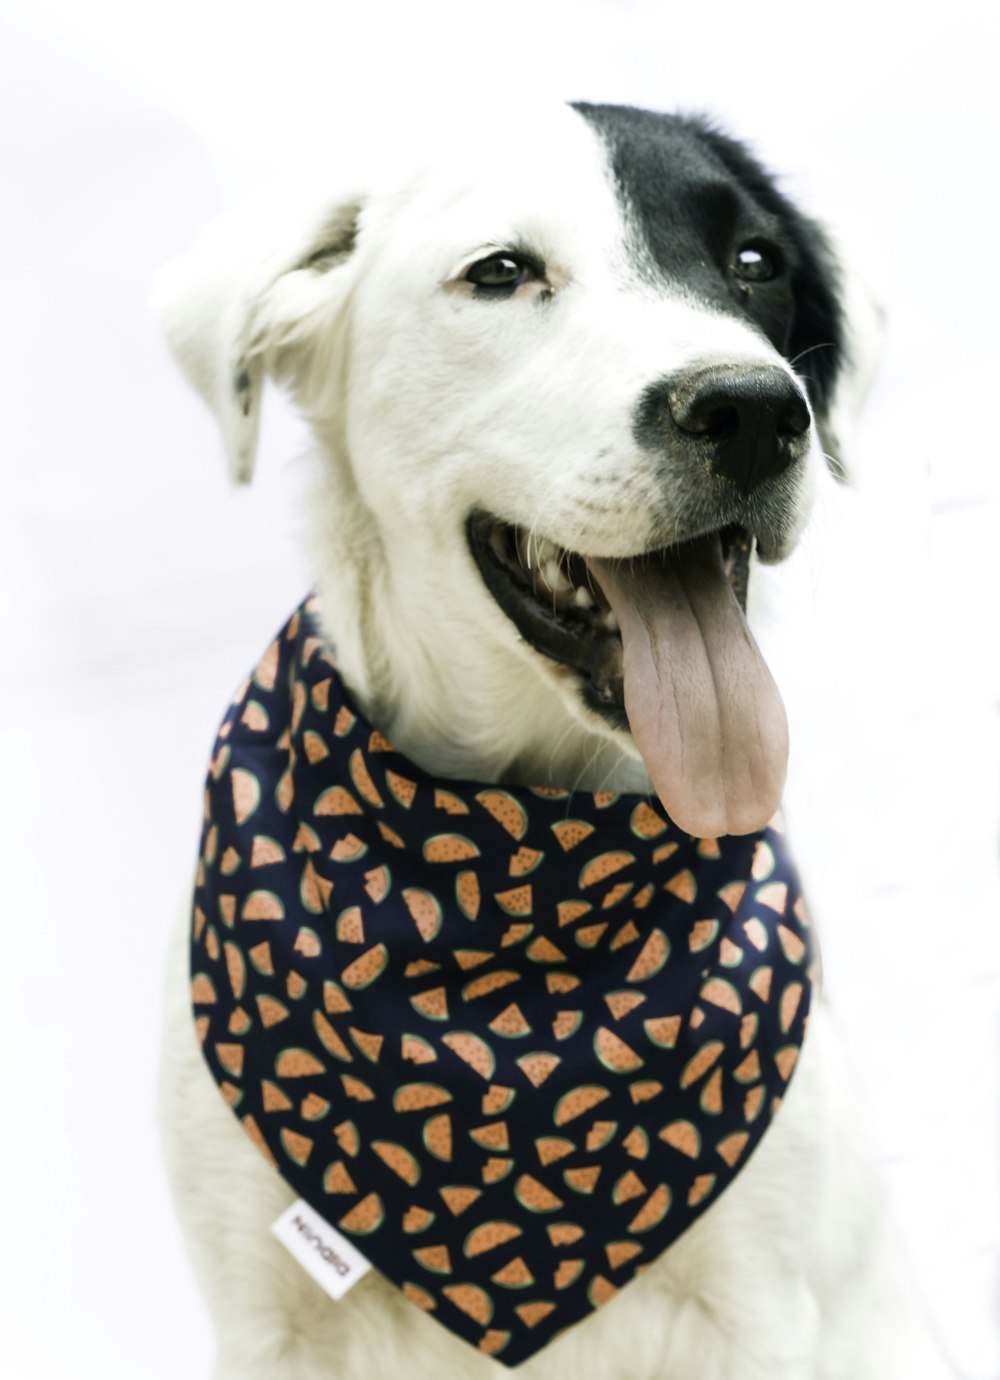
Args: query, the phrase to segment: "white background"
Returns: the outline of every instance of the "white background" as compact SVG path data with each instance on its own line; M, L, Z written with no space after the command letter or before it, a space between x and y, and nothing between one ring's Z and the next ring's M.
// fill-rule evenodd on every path
M883 370L856 440L857 491L827 494L817 527L791 571L786 609L766 643L791 711L794 761L788 803L797 850L823 929L827 974L911 1257L937 1323L963 1376L998 1376L998 1262L998 731L997 195L996 7L957 0L922 18L916 6L714 1L690 15L679 2L304 4L8 0L0 40L2 482L0 486L0 736L3 939L0 951L3 1372L17 1380L208 1380L211 1339L168 1204L155 1131L155 1081L164 947L192 865L203 763L229 692L308 585L297 538L297 425L270 399L258 485L247 494L228 491L214 427L173 369L144 306L151 271L309 129L331 168L363 131L388 136L431 99L460 113L469 92L509 103L530 92L712 111L786 175L785 187L847 223L890 317Z

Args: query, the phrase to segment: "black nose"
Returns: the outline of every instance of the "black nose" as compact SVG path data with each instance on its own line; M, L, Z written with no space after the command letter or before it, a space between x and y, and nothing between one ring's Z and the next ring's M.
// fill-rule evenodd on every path
M806 447L802 440L810 429L810 415L802 394L784 370L770 366L716 365L676 375L667 382L667 402L672 419L683 433L697 441L716 473L727 477L746 494L765 480L778 475L803 456Z

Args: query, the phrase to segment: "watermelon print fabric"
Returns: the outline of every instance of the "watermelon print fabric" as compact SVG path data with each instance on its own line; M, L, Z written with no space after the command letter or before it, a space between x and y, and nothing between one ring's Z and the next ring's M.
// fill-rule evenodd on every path
M749 1157L777 1111L802 1044L810 999L812 960L808 920L778 825L751 836L700 840L681 833L647 797L433 780L406 759L350 705L314 620L316 601L306 601L272 643L223 721L208 776L191 939L192 1001L203 1053L226 1101L260 1152L298 1195L347 1236L407 1297L473 1346L513 1367L610 1299L716 1201Z

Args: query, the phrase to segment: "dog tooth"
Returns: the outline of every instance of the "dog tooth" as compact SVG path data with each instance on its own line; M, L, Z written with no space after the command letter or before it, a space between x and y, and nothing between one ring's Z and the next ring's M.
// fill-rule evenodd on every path
M588 609L594 607L594 600L590 591L582 586L576 588L573 598L576 605L582 609Z
M566 578L557 560L549 558L542 569L543 578L554 593L564 593L569 591L572 587Z
M601 624L606 631L614 633L620 631L618 620L613 610L608 609L601 619Z

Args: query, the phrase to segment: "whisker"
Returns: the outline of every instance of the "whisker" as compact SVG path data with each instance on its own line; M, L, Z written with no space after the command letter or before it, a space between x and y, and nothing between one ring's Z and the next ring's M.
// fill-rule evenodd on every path
M821 342L806 348L787 361L790 367L794 367L798 361L814 351L826 348L835 348L835 342Z
M847 468L839 457L830 454L824 451L820 451L824 458L835 478L846 481L848 476Z

